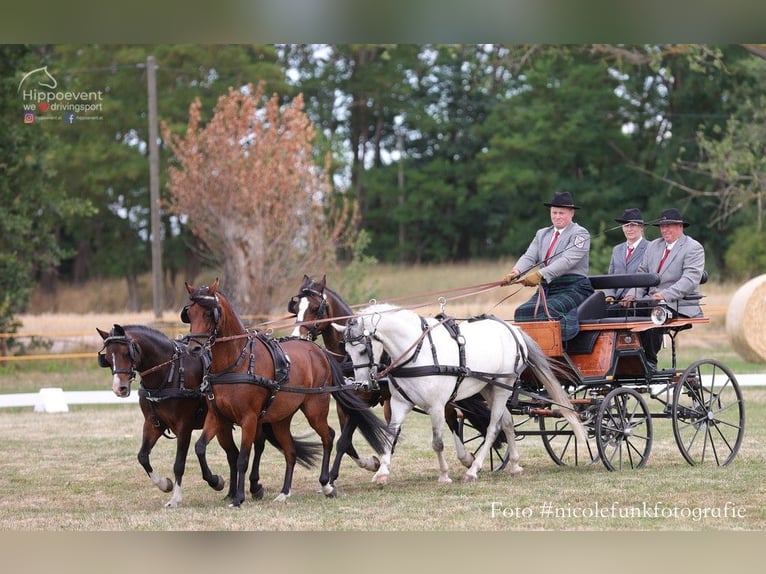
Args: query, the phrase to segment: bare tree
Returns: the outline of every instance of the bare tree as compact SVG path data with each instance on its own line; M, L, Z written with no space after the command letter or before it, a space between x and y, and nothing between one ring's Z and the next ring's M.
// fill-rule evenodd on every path
M190 105L188 126L184 136L172 135L163 123L162 132L174 155L175 163L169 169L170 211L187 218L190 228L206 247L208 260L223 268L222 285L242 313L269 313L278 305L284 305L287 297L304 273L323 273L333 269L337 247L354 234L355 209L343 201L340 208L332 208L332 190L326 171L317 165L313 152L314 127L304 112L302 95L281 108L276 94L264 102L263 87L260 83L256 89L251 85L239 90L232 89L218 100L212 119L203 126L201 105L198 99Z

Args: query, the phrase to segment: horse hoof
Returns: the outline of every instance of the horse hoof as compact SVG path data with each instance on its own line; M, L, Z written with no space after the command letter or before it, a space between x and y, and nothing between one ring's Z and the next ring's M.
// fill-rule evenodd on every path
M383 475L377 476L377 475L373 477L373 482L379 486L384 486L388 484L389 479L389 475Z
M174 483L168 478L164 478L160 483L158 486L161 491L167 493L172 491L173 489Z
M289 494L280 493L277 497L273 499L273 502L282 503L286 502L289 496Z
M253 488L251 490L251 494L253 499L256 500L262 500L264 496L264 492L265 492L264 488L260 483Z
M176 508L180 506L180 501L175 500L171 499L163 506L166 508Z
M225 485L225 479L223 479L220 475L216 475L216 484L210 486L216 491L220 491L224 489Z
M524 471L523 467L519 466L516 467L511 469L509 472L511 476L518 476L523 475Z
M322 486L322 491L326 498L335 498L337 493L336 489L333 485L328 483L327 485Z
M440 476L438 479L438 483L447 484L452 483L452 480L447 476Z
M463 477L462 482L467 484L469 483L473 483L477 481L477 476L466 473Z

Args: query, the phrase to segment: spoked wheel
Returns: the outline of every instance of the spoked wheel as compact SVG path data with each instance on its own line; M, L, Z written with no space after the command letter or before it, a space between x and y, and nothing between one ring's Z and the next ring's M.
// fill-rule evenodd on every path
M461 416L457 419L458 431L458 436L468 450L474 455L484 445L485 439L484 431L475 427L469 419ZM504 469L508 462L510 457L510 447L505 443L496 441L495 445L489 451L487 459L489 463L489 468L491 472L500 471Z
M574 401L574 405L582 419L588 436L587 444L580 444L573 433L569 422L564 418L540 416L539 421L540 434L545 449L556 464L562 466L573 466L588 465L597 461L599 457L597 449L591 438L594 432L593 415L597 407L586 402L588 391L585 387L573 392L569 398Z
M652 440L652 420L646 403L638 392L628 387L617 387L608 394L600 405L595 423L597 448L603 463L609 471L640 468L646 464L651 450Z
M694 363L683 372L674 392L671 414L674 436L682 455L690 465L710 464L720 466L728 465L735 457L739 449L743 438L745 421L745 409L740 387L730 370L715 360L704 359Z

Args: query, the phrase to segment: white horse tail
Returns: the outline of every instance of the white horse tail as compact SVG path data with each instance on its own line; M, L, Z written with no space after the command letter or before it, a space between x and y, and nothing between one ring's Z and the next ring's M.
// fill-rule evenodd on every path
M520 329L528 351L528 358L527 365L535 376L543 385L553 403L559 406L564 417L568 420L577 439L582 445L587 444L587 435L584 427L567 394L556 377L556 372L563 373L562 369L553 367L549 359L531 336L521 329Z

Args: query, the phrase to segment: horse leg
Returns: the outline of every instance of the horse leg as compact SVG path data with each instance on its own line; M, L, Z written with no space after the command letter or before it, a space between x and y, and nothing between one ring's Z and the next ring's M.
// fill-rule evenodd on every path
M504 432L509 439L507 445L508 445L509 459L509 465L508 469L511 475L514 476L522 474L524 469L519 464L520 457L517 443L515 439L515 433L512 414L506 409L501 420L501 424Z
M351 436L356 429L356 424L347 419L341 426L341 433L337 443L337 452L332 466L330 470L330 483L334 484L339 475L339 468L345 453L354 458L351 452L354 448L351 444ZM355 461L361 468L367 468L362 464L360 464L360 459L355 457ZM342 411L339 407L338 409L339 416Z
M138 461L144 469L152 482L156 486L163 492L170 492L173 488L173 482L168 478L160 477L154 470L150 462L150 455L151 451L158 440L162 435L162 431L157 427L148 418L144 421L142 442L137 457Z
M264 487L259 483L260 477L259 470L261 458L265 448L266 437L262 429L258 433L258 437L254 445L254 457L252 465L251 472L249 479L250 485L250 491L251 495L254 500L261 500L264 495Z
M509 394L506 390L502 393L496 393L491 389L487 387L482 390L482 394L486 399L490 407L490 420L488 424L485 439L483 443L476 453L475 460L471 466L466 472L463 478L463 482L472 482L478 479L478 473L482 466L487 454L494 444L499 432L501 420L503 420L507 411L506 403ZM509 447L512 451L516 449L515 441L515 437L512 424L507 424L507 418L504 422L504 428ZM511 385L512 381L507 384Z
M382 487L388 483L390 476L390 468L393 452L397 443L403 420L413 407L409 402L402 399L396 400L392 397L390 403L390 417L388 427L388 432L393 439L381 457L379 468L373 476L372 481Z
M236 466L239 454L239 450L234 440L233 433L233 427L229 424L222 424L219 428L216 437L219 444L226 453L227 461L229 468L229 489L224 499L229 502L233 500L236 494L237 476L237 468Z
M450 483L452 482L449 476L449 466L444 455L444 450L443 433L445 421L444 416L444 408L432 408L429 414L431 419L432 429L432 448L436 454L439 467L439 472L438 483Z
M290 427L291 417L287 418L277 422L272 423L272 427L274 435L282 450L285 458L285 471L282 490L272 502L285 502L291 494L291 486L296 460L296 454Z
M329 464L333 447L335 432L329 425L327 419L328 409L324 401L324 397L315 398L309 397L301 407L310 425L319 434L323 448L323 454L319 480L322 491L326 497L334 497L336 494L336 489L334 483L331 479ZM338 454L342 452L339 447Z
M467 468L471 466L475 460L473 454L466 449L459 431L459 424L457 410L453 405L449 404L445 408L445 420L454 440L458 460Z
M225 485L225 481L221 476L213 474L206 460L206 449L208 444L213 436L217 435L219 430L217 418L211 414L212 409L209 408L201 434L195 445L195 452L198 458L203 478L213 489L219 491L223 489Z
M182 425L177 435L176 455L173 468L174 470L175 483L172 496L164 506L167 508L175 508L181 505L182 499L182 481L185 470L186 461L189 448L191 441L192 425Z

